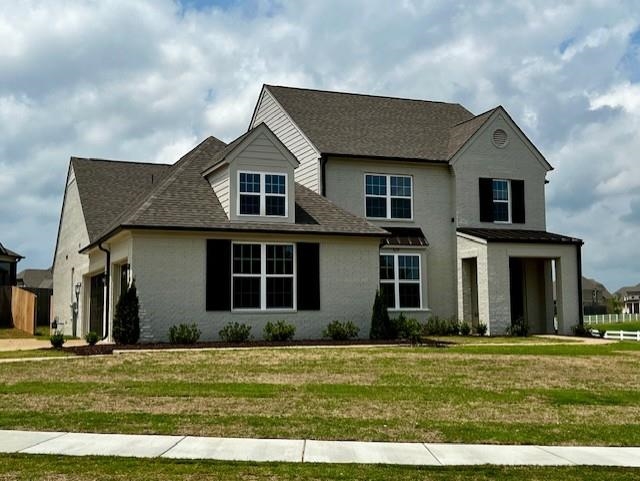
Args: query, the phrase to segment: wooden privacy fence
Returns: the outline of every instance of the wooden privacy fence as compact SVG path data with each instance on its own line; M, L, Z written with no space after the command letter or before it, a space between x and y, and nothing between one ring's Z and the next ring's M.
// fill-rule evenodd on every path
M603 314L599 315L584 315L584 324L593 324L593 325L625 322L629 322L640 321L640 314Z
M13 326L18 329L33 335L35 334L36 304L37 300L37 296L33 293L17 287L12 287L11 304L12 317L13 321Z

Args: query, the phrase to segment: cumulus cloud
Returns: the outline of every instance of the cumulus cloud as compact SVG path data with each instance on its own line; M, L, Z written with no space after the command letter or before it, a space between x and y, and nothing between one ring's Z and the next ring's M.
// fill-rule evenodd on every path
M550 1L504 3L492 0L452 2L405 0L396 4L372 0L300 2L291 0L211 0L88 0L0 2L0 206L0 240L29 257L20 267L50 265L69 155L171 162L209 134L229 142L246 129L262 82L459 102L478 113L502 103L555 167L548 190L548 228L585 238L584 273L600 278L610 288L639 281L640 265L628 258L621 264L619 253L631 248L638 233L638 168L640 99L638 51L638 15L634 2L581 1L575 3Z

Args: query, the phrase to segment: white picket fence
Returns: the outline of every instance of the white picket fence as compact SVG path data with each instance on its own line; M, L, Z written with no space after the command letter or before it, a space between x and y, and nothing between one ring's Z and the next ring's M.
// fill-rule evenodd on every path
M640 314L613 314L591 315L584 315L584 324L604 324L625 322L629 322L640 321Z
M607 330L604 335L604 339L611 339L623 341L636 341L640 342L640 331ZM593 328L591 332L594 337L599 337L599 331L594 329Z

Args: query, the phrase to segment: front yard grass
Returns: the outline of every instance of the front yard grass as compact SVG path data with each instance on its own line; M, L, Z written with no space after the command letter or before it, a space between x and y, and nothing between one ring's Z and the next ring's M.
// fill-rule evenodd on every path
M635 331L640 331L640 322L619 322L621 323L597 324L588 324L587 327L597 330L612 330Z
M640 343L576 344L463 345L442 349L418 347L296 348L267 348L173 352L131 353L98 358L82 357L59 361L0 364L0 429L58 430L94 432L148 433L242 437L521 444L640 445Z
M457 481L464 480L491 481L495 480L512 481L530 480L547 481L576 481L583 480L618 481L637 480L638 469L602 467L509 467L487 466L426 467L318 464L254 463L199 461L183 461L163 459L144 459L100 457L64 457L41 455L5 455L0 464L0 478L15 481L41 479L53 480L96 481L129 479L144 480L242 480L340 480Z

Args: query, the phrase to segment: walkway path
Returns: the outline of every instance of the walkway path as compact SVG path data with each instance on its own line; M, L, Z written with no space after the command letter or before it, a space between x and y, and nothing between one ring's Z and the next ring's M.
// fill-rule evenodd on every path
M231 460L235 461L389 464L418 465L470 465L483 464L506 465L587 465L640 467L640 447L599 447L531 446L401 443L267 439L197 437L189 436L143 435L16 431L0 431L0 453L50 454L76 456L95 455L152 458Z

